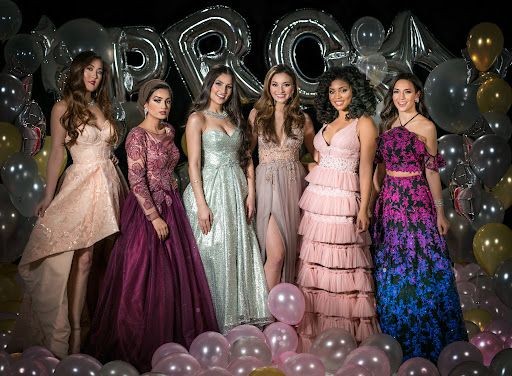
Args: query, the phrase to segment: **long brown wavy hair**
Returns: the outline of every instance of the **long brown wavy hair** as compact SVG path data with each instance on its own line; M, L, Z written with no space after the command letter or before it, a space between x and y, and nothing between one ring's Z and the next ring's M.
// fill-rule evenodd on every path
M305 118L304 114L300 108L300 99L297 84L296 75L290 67L284 64L279 64L270 68L266 75L264 82L264 88L262 94L254 106L257 112L254 123L258 134L261 134L266 142L271 141L278 144L278 137L275 128L275 104L270 91L271 82L274 75L281 73L285 73L291 78L294 89L294 92L285 105L284 112L284 131L287 137L293 139L297 137L293 132L293 128L302 128L305 123Z
M108 142L113 145L118 142L118 134L114 123L112 106L110 98L110 69L103 59L93 51L85 51L76 55L69 68L69 74L63 90L63 100L65 101L67 108L61 119L61 124L65 128L70 139L67 143L67 147L73 145L85 124L93 125L99 127L95 115L89 110L86 98L86 89L84 81L84 70L95 60L99 60L102 62L103 74L100 84L95 92L90 94L103 113L108 121L112 124L111 130L112 134Z
M242 114L242 110L240 96L238 86L234 72L230 67L222 65L214 65L208 72L203 82L200 93L196 100L192 104L189 114L195 112L199 112L209 108L211 89L215 81L221 74L225 74L231 76L233 81L232 92L230 96L223 106L223 110L226 111L231 122L240 129L241 133L242 141L238 151L241 168L246 171L249 161L251 157L249 153L250 143L250 131Z

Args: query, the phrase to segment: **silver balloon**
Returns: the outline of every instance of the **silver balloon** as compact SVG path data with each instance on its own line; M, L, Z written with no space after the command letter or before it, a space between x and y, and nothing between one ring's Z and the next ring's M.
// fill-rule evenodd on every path
M486 112L482 114L487 121L492 131L497 135L501 137L506 141L508 141L512 134L512 123L510 117L503 113L495 112Z
M385 58L381 53L375 53L368 56L364 56L358 57L354 64L366 77L370 82L372 86L377 86L382 83L388 72L388 67L387 62Z
M359 346L373 346L383 351L387 355L390 365L391 369L391 373L395 373L399 368L402 363L403 356L403 352L401 347L398 341L390 335L382 333L376 333L366 338Z
M258 97L262 88L261 84L258 80L245 66L243 59L249 53L251 45L250 32L246 21L241 15L229 7L221 5L216 5L194 13L165 30L162 35L170 49L171 54L182 78L192 97L196 97L199 93L203 80L211 66L218 64L226 65L232 68L236 76L241 92L243 101ZM201 51L201 44L209 38L215 38L221 45L214 51L205 52Z
M119 360L115 360L105 364L101 369L99 373L100 376L139 376L137 369L130 364L126 362Z
M452 133L461 133L469 129L479 119L480 115L476 99L476 94L479 86L466 83L466 69L464 59L451 59L443 62L434 68L427 77L424 88L425 98L425 104L428 109L430 115L436 124L441 128Z
M499 74L504 79L507 75L507 71L511 64L512 66L512 53L509 49L505 48L503 48L501 53L496 59L495 63L493 64L489 70L491 72L495 72Z
M448 376L493 376L493 373L485 366L482 363L474 361L466 361L459 364L451 370Z
M412 71L414 62L430 71L443 62L453 58L454 56L451 52L442 45L417 17L413 15L411 11L405 11L398 14L394 19L386 37L379 52L385 56L388 60L388 65L391 69L399 71Z
M478 230L482 226L488 223L502 223L504 219L505 211L503 205L499 199L490 192L482 191L481 194L481 207L478 213L475 217L472 223L473 229Z
M484 135L489 134L494 134L494 133L490 126L488 122L484 117L485 116L480 115L470 128L463 133L465 137L466 136L469 137L474 140Z
M4 73L0 73L0 91L2 98L0 102L0 121L11 123L13 124L16 117L22 109L27 97L27 95L22 83L18 78L10 74Z
M506 172L511 163L512 155L510 147L504 139L496 135L484 135L476 140L472 145L469 155L469 159L471 167L475 173L483 182L487 187L492 188L497 184Z
M22 24L22 15L20 10L18 6L15 2L8 0L0 0L0 41L6 40L16 34L19 30Z
M286 15L274 23L268 39L268 44L265 52L268 66L272 66L276 64L286 64L293 68L297 75L297 83L302 104L312 105L318 83L318 77L310 77L304 70L297 58L297 48L300 42L309 39L318 45L324 65L319 72L324 72L329 66L342 66L350 64L352 58L349 39L339 24L333 16L323 11L311 9L300 9Z
M464 156L463 140L462 136L454 134L447 134L442 136L438 140L438 152L443 158L446 162L445 166L440 168L439 172L442 182L447 186L449 185L451 178L453 172L458 162L463 160Z
M35 36L40 43L43 48L43 52L45 57L50 51L51 47L55 37L56 28L53 23L47 16L43 15L40 19L35 29L31 31L31 34Z
M85 354L72 354L62 359L57 366L54 373L54 376L79 376L83 375L94 376L98 376L101 368L102 368L102 364L97 360L93 357Z
M33 100L27 103L26 103L23 109L16 119L15 125L20 128L23 137L22 146L22 151L28 155L35 155L40 149L46 133L46 120L43 112L38 103Z
M138 91L142 84L149 79L164 79L168 70L168 58L166 45L154 28L146 26L133 26L131 27L123 27L120 44L120 51L116 51L125 60L121 70L118 75L118 79L122 80L126 90L129 93ZM138 60L142 63L135 65L130 63L126 55L127 53L140 55Z
M4 55L6 63L6 66L9 72L18 77L22 77L28 74L33 74L39 67L43 58L43 49L34 36L29 34L17 34L8 40L4 49Z
M366 16L357 20L353 25L351 31L351 40L354 47L361 55L367 56L376 53L380 48L385 38L385 31L383 25L377 18Z
M348 354L357 347L357 343L352 334L345 330L340 328L331 328L321 332L315 339L309 352L314 355L318 356L321 360L326 368L326 371L330 372L334 372L342 366Z

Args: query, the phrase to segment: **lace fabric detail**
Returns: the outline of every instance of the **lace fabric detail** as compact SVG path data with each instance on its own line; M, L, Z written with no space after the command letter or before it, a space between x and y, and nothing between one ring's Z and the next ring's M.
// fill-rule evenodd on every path
M152 134L139 127L133 128L128 135L126 141L126 150L128 162L128 178L132 192L134 193L148 220L152 220L158 217L161 210L161 205L165 202L169 207L172 203L171 197L167 192L177 189L177 183L172 173L179 159L179 151L174 142L175 130L167 124L165 133L161 135Z
M321 156L319 165L323 167L335 169L339 171L349 172L353 172L353 173L357 172L359 164L359 160L355 159L351 159L340 157L328 155Z
M299 161L300 148L303 142L303 130L298 128L293 130L295 138L287 138L281 146L272 141L265 141L264 137L260 135L258 137L258 147L259 163L262 164L274 162L294 162Z
M379 136L375 160L378 163L386 163L386 170L408 172L416 172L423 171L425 168L436 171L445 165L445 161L443 160L442 156L438 154L434 156L430 155L427 150L424 142L421 141L416 134L403 127L395 127Z

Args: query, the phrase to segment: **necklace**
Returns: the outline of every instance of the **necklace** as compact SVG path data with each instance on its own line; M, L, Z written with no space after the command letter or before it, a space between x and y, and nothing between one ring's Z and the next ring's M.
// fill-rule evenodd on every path
M405 122L405 124L402 124L399 115L398 118L400 126L404 127L410 122L417 116L420 114L418 113L416 113L412 118Z
M205 109L203 112L205 114L220 120L226 119L228 117L228 113L225 110L219 113L220 112L216 112Z
M86 104L89 106L93 106L95 104L95 100L93 99L92 99Z

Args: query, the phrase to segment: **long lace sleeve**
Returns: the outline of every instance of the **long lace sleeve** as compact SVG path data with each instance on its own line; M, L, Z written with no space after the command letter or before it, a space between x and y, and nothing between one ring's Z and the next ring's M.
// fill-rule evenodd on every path
M439 168L443 167L447 164L446 163L442 156L438 153L435 155L430 155L427 151L424 158L424 162L425 168L435 171L439 171Z
M160 216L153 201L150 193L147 181L146 147L146 142L144 133L135 128L128 136L125 143L128 165L128 178L130 185L132 191L136 197L148 220L152 220Z

